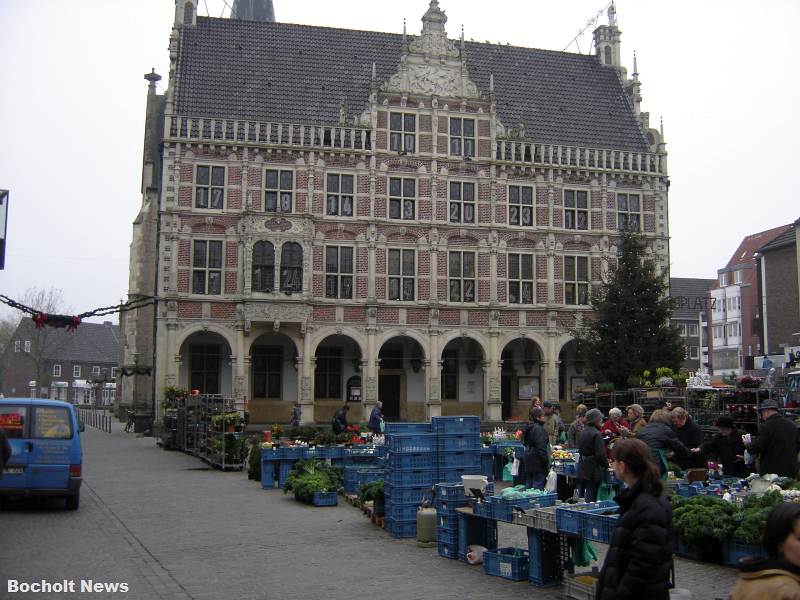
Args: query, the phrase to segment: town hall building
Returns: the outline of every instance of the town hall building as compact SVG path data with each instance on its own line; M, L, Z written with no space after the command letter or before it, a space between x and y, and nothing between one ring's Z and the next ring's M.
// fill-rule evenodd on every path
M157 74L151 72L147 109L141 210L135 222L131 256L130 296L157 295L158 304L123 315L126 366L154 366L153 373L126 378L122 394L124 404L159 407L165 387L176 386L235 397L246 403L253 423L285 422L298 401L304 422L326 422L345 401L351 404L351 420L365 418L379 399L388 420L424 420L436 415L475 414L490 422L526 415L531 396L566 401L585 381L570 332L583 319L616 252L621 228L638 229L665 275L669 265L667 157L663 137L641 109L640 79L623 68L614 5L608 11L608 24L596 27L592 56L449 38L446 14L435 0L425 10L419 35L370 32L276 22L272 2L236 1L230 19L197 16L197 0L177 0L166 94L156 94Z

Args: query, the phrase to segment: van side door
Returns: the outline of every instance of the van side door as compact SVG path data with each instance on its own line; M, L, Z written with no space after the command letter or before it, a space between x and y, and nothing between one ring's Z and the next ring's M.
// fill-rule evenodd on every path
M70 467L74 457L73 446L77 444L78 432L69 406L38 405L33 402L32 407L31 433L30 438L31 449L28 474L28 487L32 489L65 490L69 488ZM80 465L80 458L76 462Z
M30 428L30 403L21 402L8 403L0 402L0 427L4 432L12 449L12 453L5 466L0 483L0 488L9 489L17 489L24 490L27 486L28 466L30 453L28 451L28 440Z

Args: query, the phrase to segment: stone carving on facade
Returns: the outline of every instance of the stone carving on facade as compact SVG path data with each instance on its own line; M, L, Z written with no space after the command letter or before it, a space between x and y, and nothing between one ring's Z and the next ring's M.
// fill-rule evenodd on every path
M429 396L429 402L438 402L440 398L440 379L437 377L432 377L430 381Z
M270 231L279 231L283 232L288 231L292 229L292 224L289 220L282 218L278 217L276 218L268 219L265 223L265 227Z
M303 376L301 383L301 396L302 400L308 403L312 402L312 378L309 376Z
M256 321L285 322L299 322L304 323L310 318L311 312L311 308L305 305L295 304L269 303L246 303L244 306L244 313L247 320Z
M497 403L501 402L501 392L500 383L497 377L490 377L489 384L489 403Z
M365 398L369 400L377 399L377 381L376 377L372 376L367 378L366 383L366 388L365 392L366 394Z

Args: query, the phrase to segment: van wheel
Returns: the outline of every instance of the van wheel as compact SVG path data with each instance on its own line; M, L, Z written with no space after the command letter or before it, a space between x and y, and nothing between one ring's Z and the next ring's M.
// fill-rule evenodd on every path
M66 510L76 510L79 508L80 498L79 492L75 494L66 497Z

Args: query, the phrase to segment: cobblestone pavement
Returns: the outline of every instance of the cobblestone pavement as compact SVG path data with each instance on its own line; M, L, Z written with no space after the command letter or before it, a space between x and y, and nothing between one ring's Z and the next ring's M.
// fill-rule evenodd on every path
M0 597L236 600L259 599L389 599L540 598L544 600L561 598L560 588L543 589L484 575L482 568L438 557L435 549L418 547L413 540L396 540L369 522L359 511L343 503L337 507L315 508L301 505L279 490L265 491L241 473L225 473L209 470L197 458L158 449L152 439L132 437L116 425L111 435L88 428L84 435L84 484L80 511L67 513L58 502L43 501L17 503L0 514ZM691 589L696 599L726 598L735 578L734 570L678 560L676 566L679 587ZM80 579L129 583L128 594L7 594L6 579L25 581ZM525 529L501 524L501 544L526 546Z

